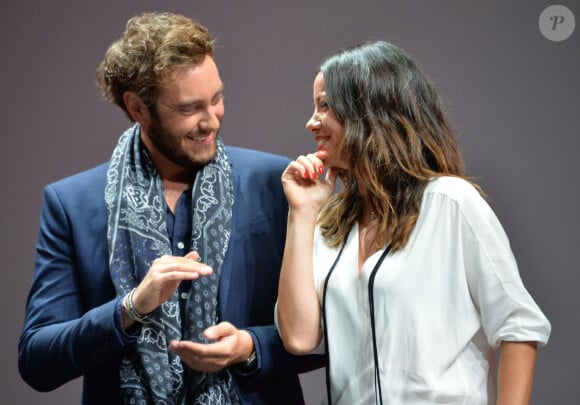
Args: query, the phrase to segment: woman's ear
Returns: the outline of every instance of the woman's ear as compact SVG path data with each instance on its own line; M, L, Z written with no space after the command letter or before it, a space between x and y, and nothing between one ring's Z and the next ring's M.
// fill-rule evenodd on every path
M147 125L150 120L150 113L148 108L139 96L135 93L131 91L126 91L123 95L123 99L129 115L134 121L139 123L142 127Z

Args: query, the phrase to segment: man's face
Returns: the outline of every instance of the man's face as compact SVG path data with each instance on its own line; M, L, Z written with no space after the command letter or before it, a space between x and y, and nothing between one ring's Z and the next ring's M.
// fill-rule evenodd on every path
M148 125L142 125L142 138L157 166L163 165L169 168L197 168L204 165L213 159L217 152L217 137L224 111L223 96L223 87L218 70L212 57L206 56L202 63L172 73L167 84L159 87L156 110L152 115Z

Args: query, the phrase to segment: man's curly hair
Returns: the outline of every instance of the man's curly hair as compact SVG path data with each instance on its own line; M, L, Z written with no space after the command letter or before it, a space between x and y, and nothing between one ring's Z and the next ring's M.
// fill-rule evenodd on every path
M150 110L154 110L159 86L176 70L201 63L207 55L213 56L213 40L207 28L184 16L171 13L144 13L130 19L122 36L109 47L103 60L97 70L97 82L100 92L108 99L123 109L132 121L123 100L123 94L127 91L132 91L140 97Z

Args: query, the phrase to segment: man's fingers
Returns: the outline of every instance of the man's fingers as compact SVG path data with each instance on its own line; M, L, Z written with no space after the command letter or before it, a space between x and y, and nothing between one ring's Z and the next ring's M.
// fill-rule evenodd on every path
M221 322L221 323L211 326L204 330L203 335L208 339L217 341L223 337L231 335L235 333L236 329L233 325L228 322Z
M181 357L197 361L220 362L229 355L230 348L226 342L204 343L200 343L184 340L179 341L174 341L170 342L169 349L177 354Z
M197 251L191 251L184 256L184 257L188 259L190 259L196 261L201 261L201 258Z
M201 344L188 341L172 341L168 348L175 353L190 367L199 371L214 372L222 369L226 367L230 364L228 352L232 351L222 343Z
M171 279L177 279L182 278L187 279L196 278L199 276L206 276L212 273L213 269L209 266L198 261L199 255L195 252L190 252L186 257L168 256L163 256L153 262L152 270L161 273L167 273Z

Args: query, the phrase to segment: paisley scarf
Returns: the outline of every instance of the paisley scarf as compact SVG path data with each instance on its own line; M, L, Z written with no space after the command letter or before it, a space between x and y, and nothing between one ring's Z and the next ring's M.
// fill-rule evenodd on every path
M207 343L202 331L218 322L218 297L219 271L228 246L231 230L233 195L230 165L220 139L216 158L198 171L192 188L192 233L190 249L198 252L205 263L214 269L212 275L192 281L185 309L186 314L181 315L178 291L149 316L151 322L142 325L135 345L125 352L120 367L121 395L124 404L161 404L166 405L239 403L228 369L217 373L206 373L190 369L167 347L172 340L190 340ZM110 273L118 296L123 296L139 284L156 258L172 254L166 221L166 203L161 179L140 139L140 126L136 124L121 136L113 153L107 175L105 198L108 211L108 240Z

